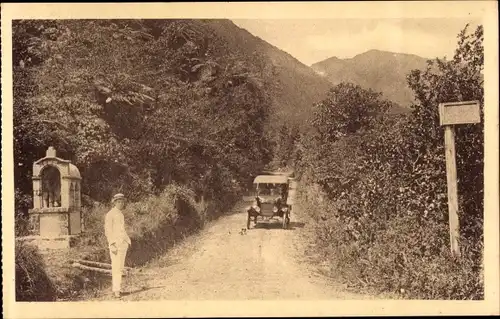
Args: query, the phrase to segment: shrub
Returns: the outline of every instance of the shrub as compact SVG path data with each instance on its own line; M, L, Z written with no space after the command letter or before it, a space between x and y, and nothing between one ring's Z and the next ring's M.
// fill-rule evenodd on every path
M210 25L201 21L181 20L123 20L111 22L93 20L77 21L18 21L12 25L16 62L14 66L15 151L16 199L16 234L26 234L26 227L21 218L30 206L32 163L43 155L48 145L55 146L60 157L70 160L79 167L82 175L82 203L91 204L93 200L106 201L114 192L123 192L132 201L126 214L133 242L128 259L140 264L161 253L176 241L200 228L204 222L218 216L233 204L242 184L270 161L271 150L263 129L271 113L272 100L267 91L273 68L260 54L249 55L240 48L231 48L219 37ZM92 244L92 257L101 261L108 260L107 245L103 232L103 218L109 207L97 204L84 209L85 230L79 250L86 250ZM173 186L175 182L187 187Z
M195 201L195 193L183 186L172 184L167 186L161 194L148 196L137 202L129 203L125 211L126 224L132 244L128 252L127 263L131 266L141 265L160 255L177 242L201 228L205 222L217 217L230 205L234 204L236 197L225 198L220 201L210 201L203 207ZM82 239L82 244L95 246L94 251L101 250L100 260L109 262L107 243L104 232L104 218L111 206L98 205L84 212L85 220L85 232Z
M15 271L16 293L16 301L54 301L56 298L56 288L45 271L45 265L42 257L37 248L28 244L21 242L16 242L15 251Z
M114 192L124 192L136 202L148 194L159 194L164 187L174 182L185 185L212 200L231 190L233 181L241 182L258 172L269 160L271 151L263 127L270 117L272 101L268 91L273 67L261 54L250 54L240 48L228 46L208 22L189 20L129 20L103 21L91 20L69 21L16 21L13 25L13 37L16 60L14 67L15 161L16 186L22 195L31 195L32 162L42 156L49 145L54 146L61 157L70 160L79 167L82 175L82 191L94 199L102 201L110 198ZM23 197L16 195L16 206L23 206Z
M352 98L347 94L323 102L315 113L315 123L319 126L314 135L303 138L303 150L299 165L303 180L318 184L327 196L326 204L321 204L321 216L315 218L318 246L325 256L334 256L329 261L333 270L354 285L401 293L408 298L433 299L480 299L484 297L482 272L483 234L483 125L467 125L457 128L457 162L461 232L462 259L454 261L449 251L448 218L443 130L439 125L438 103L449 101L479 100L483 115L482 46L482 27L478 27L472 35L466 35L465 29L459 35L459 44L453 61L432 60L425 72L415 71L408 76L408 83L415 93L417 101L410 116L368 116L361 121L347 109ZM376 95L371 95L368 105L377 105ZM469 74L468 80L462 80L457 74ZM304 200L313 207L317 204L309 198ZM356 123L353 130L345 130L351 123Z
M367 288L383 293L388 292L402 294L404 298L421 299L480 299L484 298L482 276L475 253L468 251L482 248L475 244L466 242L462 243L463 256L459 263L451 258L447 241L448 231L446 223L430 219L422 220L420 215L392 217L386 220L377 218L370 214L357 219L339 215L339 208L345 205L345 201L336 201L326 200L322 202L300 195L301 205L311 218L315 228L313 241L315 244L317 257L328 262L331 274L352 286L361 289Z
M335 160L338 167L327 181L320 179L321 171L315 171L318 177L312 179L321 183L328 198L320 210L321 218L316 218L318 226L316 238L323 253L328 256L335 256L329 261L334 272L341 275L354 286L375 288L381 292L404 292L404 297L426 299L483 299L483 287L480 270L482 249L482 236L475 237L462 234L462 259L457 263L449 254L448 215L446 199L446 179L444 165L444 151L442 146L420 153L416 162L408 152L403 152L405 145L394 132L400 128L387 129L386 125L381 125L382 130L357 133L332 145L336 151ZM391 163L390 158L399 152L398 157ZM361 142L369 140L372 145ZM319 205L313 201L310 205Z
M132 245L128 254L129 256L128 260L131 265L136 265L141 264L157 256L192 232L197 231L201 226L200 217L196 208L194 200L194 194L187 189L176 185L169 185L160 196L151 196L138 203L133 203L128 207L129 213L126 218L126 222L130 229L129 233L132 241Z
M172 184L165 188L163 192L158 195L151 195L143 198L139 201L129 203L125 213L127 231L132 239L132 244L127 253L126 264L133 267L140 266L163 254L176 243L203 227L205 222L221 216L226 209L234 204L237 198L233 193L218 200L211 200L204 202L195 202L195 193L183 186ZM110 205L95 203L91 206L85 207L83 213L85 230L81 237L78 245L66 253L53 255L48 259L47 278L50 277L55 287L54 295L59 299L70 300L78 298L82 292L91 293L92 290L101 288L109 283L109 276L77 269L67 264L68 258L75 259L84 259L110 263L108 247L104 232L104 220L106 213L110 210ZM42 285L32 289L42 289ZM44 265L40 264L42 271Z
M15 193L15 209L16 213L15 220L16 218L15 227L15 236L24 236L29 235L29 217L28 210L32 205L32 200L30 195L23 194L16 186Z

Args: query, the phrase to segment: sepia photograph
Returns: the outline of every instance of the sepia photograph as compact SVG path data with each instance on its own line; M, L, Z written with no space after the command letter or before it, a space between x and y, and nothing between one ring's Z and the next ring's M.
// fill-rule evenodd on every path
M410 11L411 3L371 3L359 14L360 3L324 3L347 13L317 17L299 11L306 3L289 4L290 15L278 14L281 3L252 3L246 16L235 3L123 5L109 4L102 10L75 3L72 16L56 4L2 4L2 202L2 231L4 299L10 317L60 317L119 316L175 316L196 316L229 315L305 315L300 302L308 302L309 315L347 314L367 315L390 307L391 314L437 314L445 311L403 306L405 302L462 302L452 310L474 308L464 302L487 302L470 311L499 314L498 106L498 16L485 18L485 10L496 11L492 1L479 2L476 15L470 2L440 2L441 16ZM47 312L23 312L15 309L42 305ZM267 302L259 313L254 302ZM198 309L196 302L215 302ZM161 17L160 5L171 16ZM68 310L54 312L59 305Z

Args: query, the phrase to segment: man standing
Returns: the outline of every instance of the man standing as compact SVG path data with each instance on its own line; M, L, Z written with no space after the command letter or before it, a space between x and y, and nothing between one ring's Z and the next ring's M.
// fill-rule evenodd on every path
M105 221L105 234L108 242L110 253L112 269L112 290L115 297L120 297L121 289L121 283L127 250L131 242L129 237L125 229L125 223L122 211L125 207L125 196L122 194L115 194L112 199L113 208L106 214Z

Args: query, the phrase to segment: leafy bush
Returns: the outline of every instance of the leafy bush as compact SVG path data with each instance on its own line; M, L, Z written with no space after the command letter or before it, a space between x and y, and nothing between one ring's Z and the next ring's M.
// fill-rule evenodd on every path
M315 228L316 253L328 261L332 277L339 278L351 286L361 289L368 288L383 292L401 293L404 298L421 299L484 299L482 274L474 253L467 252L480 248L474 243L462 242L463 257L458 263L451 257L447 243L448 228L445 222L438 223L432 220L422 220L419 215L397 217L386 220L367 215L359 219L341 217L336 203L329 200L322 203L302 197L299 205L306 211L310 212Z
M165 186L174 182L188 186L199 196L212 200L232 191L234 184L238 185L257 172L270 160L271 151L263 129L270 113L271 100L266 90L272 68L265 58L229 47L208 24L198 20L39 20L37 21L16 21L13 25L15 60L14 67L14 84L16 184L21 193L31 195L31 169L33 161L42 157L48 145L54 145L60 157L72 160L82 172L82 191L95 200L106 201L116 192L123 192L136 201L149 194L160 194Z
M32 204L31 196L22 193L17 187L15 190L15 212L16 210L15 219L16 219L15 226L15 236L24 236L29 235L29 227L30 229L29 220L29 216L28 211Z
M294 156L294 151L295 145L299 139L300 135L299 126L293 124L284 122L280 127L276 129L274 136L272 136L274 154L272 163L270 163L273 169L284 169L288 167L293 164Z
M108 261L107 245L103 233L103 218L108 209L107 205L92 205L94 201L107 202L114 192L123 192L132 200L127 216L133 242L129 260L136 264L142 264L223 212L234 202L246 181L270 161L271 149L263 128L268 119L272 101L266 90L272 78L273 68L266 58L226 44L207 23L197 20L18 20L13 23L14 138L16 195L16 231L18 235L26 234L26 209L32 206L28 199L32 196L32 163L43 156L48 146L55 146L59 157L70 160L80 169L82 176L82 198L86 207L84 213L86 232L80 244L83 256L92 244L91 254L94 260Z
M317 239L322 250L333 256L330 262L335 272L343 274L345 279L355 285L375 288L381 291L398 292L409 298L438 299L483 299L482 261L483 245L483 195L483 125L466 125L457 129L457 159L459 185L462 259L455 260L450 256L449 243L445 160L442 129L439 125L438 103L450 101L479 100L483 115L482 62L482 26L471 35L466 35L466 29L459 34L459 45L452 61L430 61L428 69L423 72L415 71L408 76L408 83L415 93L418 102L410 115L379 116L375 113L358 113L348 109L384 104L374 95L368 95L360 88L348 90L348 94L338 94L350 86L343 85L332 91L335 97L321 103L315 114L316 131L302 138L302 154L298 163L299 171L306 182L319 184L328 204L319 207L322 215L315 219L318 226ZM370 96L362 105L352 104L359 96ZM305 202L313 209L317 203L306 197ZM364 114L363 121L359 120L357 114Z
M148 196L139 201L129 203L124 212L127 230L131 238L132 244L128 251L126 260L127 266L135 267L143 265L162 255L175 244L199 230L207 222L222 215L230 206L234 205L237 198L229 196L216 201L196 202L194 198L194 192L183 186L171 184L161 194ZM85 231L80 238L78 245L62 255L58 254L48 259L48 274L56 287L56 294L58 299L70 300L81 297L83 293L92 293L92 290L103 288L109 285L109 277L102 274L79 270L67 264L68 259L84 259L109 263L110 259L107 241L104 232L104 219L111 206L97 203L93 206L85 208L83 214L85 226Z
M132 244L128 253L127 262L132 266L141 265L163 253L174 244L200 229L206 221L217 217L230 205L234 204L236 198L230 199L223 206L216 202L208 203L206 207L202 207L194 200L195 196L194 192L183 186L173 184L168 186L160 195L150 195L137 202L133 202L128 205L124 214ZM99 205L84 212L86 230L81 243L85 246L95 246L94 250L103 252L99 258L102 261L109 261L106 239L104 233L104 217L111 207L108 205Z
M42 257L37 248L28 244L21 242L16 242L15 253L15 271L16 293L16 301L54 301L56 297L56 290L54 285L45 271L45 265Z

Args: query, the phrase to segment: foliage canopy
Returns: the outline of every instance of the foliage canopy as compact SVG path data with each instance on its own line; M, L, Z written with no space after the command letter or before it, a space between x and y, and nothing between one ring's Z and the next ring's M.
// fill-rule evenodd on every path
M304 182L319 185L331 204L319 212L313 214L319 223L318 240L325 243L325 249L336 250L330 254L337 257L331 262L350 278L358 278L364 283L382 290L403 291L416 298L483 298L481 273L483 242L483 167L484 141L483 29L480 25L474 32L468 33L466 28L459 34L456 52L452 60L438 59L429 62L427 69L412 71L406 79L417 100L410 114L393 115L385 114L388 102L380 100L377 94L344 82L332 89L328 98L317 105L313 121L314 129L300 140L298 147L300 154L297 168ZM481 124L461 125L456 128L457 168L463 261L457 264L452 260L449 251L448 218L443 128L439 124L438 104L442 102L468 101L479 100L481 107ZM436 276L437 272L454 275Z
M199 21L183 20L80 20L34 21L22 20L14 22L14 91L16 182L18 206L22 204L22 196L31 193L30 175L32 162L42 156L50 144L57 149L60 156L71 160L81 169L83 177L83 193L96 200L108 200L112 192L121 191L136 199L152 192L159 193L168 183L177 182L187 185L199 195L214 197L237 191L242 183L261 169L269 160L271 151L268 139L262 131L270 113L270 98L265 90L268 74L274 71L261 56L245 54L227 46L212 30Z

